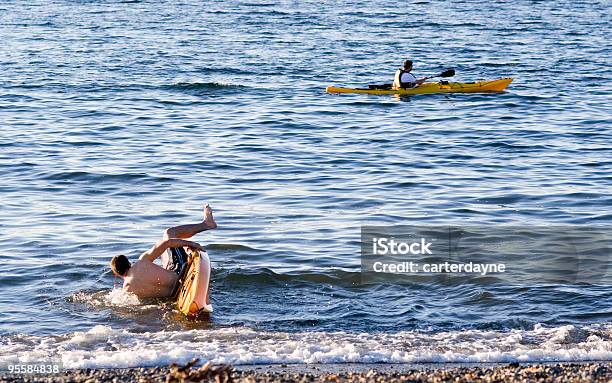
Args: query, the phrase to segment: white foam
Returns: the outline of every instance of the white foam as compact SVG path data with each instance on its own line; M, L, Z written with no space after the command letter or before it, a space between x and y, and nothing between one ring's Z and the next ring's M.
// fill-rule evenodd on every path
M106 303L114 306L135 306L141 303L138 297L134 294L128 292L122 289L112 289L108 294L104 296Z
M93 293L83 292L77 292L70 298L75 302L85 303L94 306L102 307L115 306L121 307L136 306L140 305L141 303L137 296L124 290L119 288L120 289L114 289L107 291L101 291Z
M308 332L291 333L258 331L248 328L229 328L201 330L136 333L104 326L96 326L87 331L53 337L13 336L9 342L0 342L0 361L15 360L21 361L60 358L66 368L103 367L124 367L164 365L174 362L183 363L195 358L216 363L248 364L303 363L399 363L436 362L453 363L476 362L525 362L612 360L612 324L587 327L564 326L554 327L537 326L532 330L493 331L467 330L434 333L414 331L390 333Z
M78 292L72 295L71 300L74 302L83 303L91 306L104 308L111 307L118 307L129 308L132 310L138 310L142 311L150 309L158 309L158 306L151 304L145 304L134 294L126 291L120 288L114 288L116 289L94 292Z

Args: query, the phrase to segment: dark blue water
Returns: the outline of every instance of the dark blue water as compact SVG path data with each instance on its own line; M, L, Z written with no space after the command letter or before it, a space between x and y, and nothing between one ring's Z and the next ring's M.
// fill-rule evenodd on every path
M311 362L573 360L610 359L612 352L612 295L608 286L597 284L530 286L468 283L360 284L360 225L428 224L609 226L612 222L612 169L609 47L610 21L608 1L418 2L193 2L91 2L87 1L11 2L0 4L0 257L0 358L17 354L22 361L59 355L67 366L113 366L159 364L193 357L234 363ZM167 301L140 302L114 289L108 261L119 252L135 259L173 225L198 221L205 201L214 208L220 229L195 238L206 246L214 266L212 296L215 311L209 320L192 321L181 318ZM413 59L417 76L432 75L452 66L459 81L515 77L506 93L415 96L411 98L325 94L326 85L358 86L391 81L393 73L405 58ZM132 356L142 350L155 350L151 357Z

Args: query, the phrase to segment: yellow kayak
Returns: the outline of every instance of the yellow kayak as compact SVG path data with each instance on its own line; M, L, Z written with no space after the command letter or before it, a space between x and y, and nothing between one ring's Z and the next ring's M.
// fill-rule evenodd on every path
M469 83L464 83L444 81L424 83L417 87L406 89L381 89L359 88L346 88L329 86L325 89L329 93L351 93L362 94L397 95L431 94L438 93L476 93L499 92L504 91L513 80L512 78L503 78L501 79Z

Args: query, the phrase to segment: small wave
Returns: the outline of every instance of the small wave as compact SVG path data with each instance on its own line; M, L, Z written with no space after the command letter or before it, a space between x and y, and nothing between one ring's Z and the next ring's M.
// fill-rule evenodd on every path
M224 283L241 283L247 285L255 284L272 286L281 284L284 285L288 284L295 285L305 284L343 286L351 286L358 285L361 280L361 273L358 271L347 271L339 269L326 270L325 272L309 271L303 271L288 273L279 273L267 268L255 268L251 269L241 268L235 268L233 269L219 269L213 270L213 278L219 282Z
M106 174L81 171L57 171L55 172L47 172L39 174L40 179L51 181L56 181L63 183L74 181L78 181L82 182L87 181L94 183L139 181L140 182L164 182L173 181L173 179L168 177L159 177L153 176L143 173Z
M66 368L117 368L164 365L175 362L182 363L196 357L214 363L257 364L366 363L443 363L556 362L610 360L612 356L612 324L587 327L561 326L548 328L538 324L530 330L495 331L467 330L440 332L404 331L392 333L308 332L291 333L259 331L244 327L184 331L134 332L99 325L88 330L57 336L12 335L0 340L0 362L16 361L23 362L53 358L60 358Z
M275 6L278 4L271 2L264 2L260 3L250 2L247 2L240 4L245 7L266 7Z
M514 143L506 142L488 142L479 145L480 147L485 148L493 148L497 150L503 151L505 150L514 152L517 151L544 151L549 148L545 145L531 145Z
M210 250L217 250L238 251L257 251L257 249L245 245L235 244L209 244L205 247Z
M246 88L246 86L226 83L214 82L192 82L178 82L168 87L169 89L182 90L210 90L229 89L233 89Z

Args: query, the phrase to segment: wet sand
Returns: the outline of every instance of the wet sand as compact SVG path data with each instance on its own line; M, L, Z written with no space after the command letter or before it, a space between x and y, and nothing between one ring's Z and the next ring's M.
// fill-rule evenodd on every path
M60 374L43 376L12 375L4 374L0 375L0 381L5 382L197 382L205 381L226 382L408 382L534 382L612 382L612 361L603 362L533 364L477 365L439 365L432 364L410 365L377 364L341 365L282 365L260 366L241 366L237 368L225 365L195 367L191 365L163 367L149 367L125 369L88 369L68 370Z

